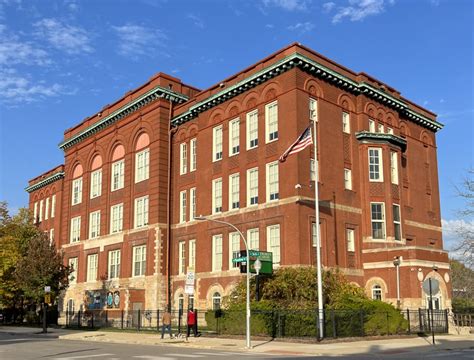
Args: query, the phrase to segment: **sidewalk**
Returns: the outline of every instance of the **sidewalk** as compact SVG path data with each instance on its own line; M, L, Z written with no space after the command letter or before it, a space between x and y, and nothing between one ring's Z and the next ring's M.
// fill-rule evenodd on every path
M93 341L132 344L187 347L228 351L247 351L259 353L290 355L350 355L372 353L399 354L412 352L423 353L434 351L474 348L474 335L457 336L451 335L442 335L436 336L436 346L431 345L431 337L408 337L377 340L366 340L343 342L336 342L332 341L308 344L274 340L268 341L256 340L252 342L253 348L249 350L245 349L245 339L213 338L209 337L189 338L187 342L185 338L179 339L172 339L166 338L162 340L160 334L98 331L92 332L76 332L59 336L60 339L67 340Z

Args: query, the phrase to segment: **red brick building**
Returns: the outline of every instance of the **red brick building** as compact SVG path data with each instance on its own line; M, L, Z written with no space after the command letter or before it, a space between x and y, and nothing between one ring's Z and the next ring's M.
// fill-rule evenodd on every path
M315 228L313 149L308 148L280 163L277 159L313 120L317 120L317 133L321 250L323 267L340 268L353 282L366 289L369 296L411 308L427 306L420 283L429 276L440 281L440 291L434 298L438 307L450 307L450 286L448 256L442 245L435 133L442 128L434 114L402 97L398 91L364 73L355 73L299 44L293 44L203 91L182 83L179 79L160 73L141 86L66 131L60 146L65 156L64 164L29 182L30 206L40 227L54 235L55 244L65 252L66 261L76 269L60 308L113 307L127 310L163 308L169 299L175 308L192 300L197 308L208 308L228 294L241 275L231 260L244 245L230 227L210 222L192 220L200 215L233 223L246 235L250 248L272 252L275 266L315 265L314 232ZM196 285L193 300L184 295L184 276L190 267L196 270ZM400 282L397 287L397 257Z

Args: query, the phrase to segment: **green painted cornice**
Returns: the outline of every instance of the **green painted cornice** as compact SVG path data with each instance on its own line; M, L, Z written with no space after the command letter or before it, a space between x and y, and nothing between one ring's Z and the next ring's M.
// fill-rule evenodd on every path
M36 183L25 188L25 190L29 193L30 193L41 188L50 184L60 179L64 178L64 171L60 171L49 176Z
M150 90L133 101L123 106L99 121L89 126L85 129L72 137L61 142L59 146L63 151L93 135L123 118L137 111L146 105L160 98L163 98L178 104L182 103L188 100L188 97L184 95L162 87L161 86L157 86Z
M398 136L392 134L372 132L366 131L363 131L355 133L355 138L362 142L367 143L389 143L400 148L403 152L406 150L407 142L406 140Z
M172 125L179 125L197 117L201 113L253 88L262 83L266 82L279 75L287 71L296 67L314 76L341 88L356 95L364 95L397 111L411 120L435 132L441 129L443 125L436 121L432 120L417 112L409 108L408 104L383 91L376 88L365 82L360 83L349 78L317 62L302 54L295 52L294 54L287 56L281 60L261 70L249 77L227 88L192 106L185 112L173 118Z

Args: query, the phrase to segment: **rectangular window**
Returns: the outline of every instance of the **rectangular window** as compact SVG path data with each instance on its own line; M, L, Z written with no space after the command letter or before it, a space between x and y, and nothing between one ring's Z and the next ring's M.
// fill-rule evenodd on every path
M256 205L258 204L258 168L253 168L255 169L251 169L247 170L247 206Z
M146 196L139 198L135 199L135 215L134 228L139 228L148 225L148 196Z
M178 265L179 275L184 275L186 272L186 252L185 243L186 242L182 241L178 243L178 254L179 260L178 258L179 263Z
M278 105L277 101L265 105L265 114L266 136L266 141L267 143L278 139Z
M92 282L97 280L98 264L98 254L87 255L87 280L88 282Z
M38 219L37 217L38 215L38 204L36 201L34 204L34 214L33 223L37 223Z
M393 129L394 128L387 127L386 132L389 134L393 135L394 134Z
M278 224L278 225L267 226L267 251L272 252L273 262L274 265L279 265L280 263L280 225Z
M145 180L149 178L149 149L146 149L136 153L136 159L135 157L136 162L135 175L135 183Z
M39 221L40 223L43 219L43 200L40 200L39 207Z
M195 171L197 167L197 140L198 139L194 138L190 140L190 171Z
M377 182L381 182L383 181L383 177L382 154L382 149L380 148L370 148L368 149L369 161L369 180L372 181Z
M370 119L368 120L369 124L369 132L370 132L374 133L375 131L375 121L372 119Z
M90 212L89 225L89 237L90 239L95 238L100 236L100 211Z
M232 259L240 257L240 236L238 232L233 232L229 234L229 270L233 269L238 268L238 263L234 263L233 264Z
M222 178L217 178L219 179L214 179L212 183L212 214L221 213L223 209L222 206Z
M267 202L274 201L279 199L279 174L278 161L271 163L266 165L266 180L267 198Z
M101 195L102 181L102 168L91 173L91 184L90 197L91 199L97 197Z
M213 161L217 161L222 159L223 157L223 130L222 125L213 128Z
M214 235L212 238L212 271L221 271L222 269L222 235L220 234L218 235Z
M72 271L69 275L69 283L75 284L76 282L77 284L78 264L78 258L76 257L72 258L69 258L68 264Z
M196 240L194 239L189 241L189 263L188 263L190 268L195 269L196 250Z
M45 213L44 217L46 221L49 217L49 198L50 197L46 198L45 203Z
M235 155L239 153L240 149L240 119L238 118L229 122L229 156Z
M195 219L196 215L196 188L191 188L190 191L190 221L192 221Z
M71 243L78 242L80 239L80 231L81 221L81 217L79 216L80 217L75 217L71 219L71 224L70 241Z
M259 230L258 228L255 228L247 230L247 239L249 250L259 250Z
M239 209L240 207L240 177L239 173L237 173L229 176L229 208L230 210L235 209Z
M82 199L82 177L73 180L72 189L72 205L75 205L81 203ZM40 209L40 216L41 218L42 210L42 206Z
M181 143L180 146L180 175L186 174L187 172L187 144L185 143Z
M384 125L382 124L378 124L378 132L380 133L384 133Z
M310 98L309 101L309 116L310 120L315 121L317 121L317 100Z
M142 246L137 246L133 247L133 266L132 273L134 277L140 276L144 276L146 272L146 245L140 245Z
M342 115L342 124L343 132L349 134L350 132L350 118L349 113L345 112L343 112Z
M352 190L352 178L351 169L344 168L344 185L345 189L350 190Z
M400 206L395 204L393 206L393 212L394 232L394 236L395 240L400 241L402 240L401 231L401 225Z
M187 194L186 190L180 192L180 209L179 222L182 223L186 222L187 208Z
M371 212L372 234L372 239L385 239L385 212L384 203L371 203Z
M399 184L398 165L398 153L393 151L389 154L391 155L390 160L391 176L391 180L392 184L396 184L397 185Z
M113 250L108 252L108 279L114 279L119 277L120 275L120 263L121 251L119 250Z
M314 222L312 222L311 227L312 245L314 247L318 246L317 245L317 238L316 227L316 223ZM322 244L322 240L321 235L322 237L321 229L321 225L319 225L319 232L320 240L319 238L320 247L321 249Z
M118 204L114 205L111 208L111 222L110 226L111 226L110 232L113 233L121 232L123 228L123 203Z
M247 150L252 149L258 146L258 109L246 114L247 146Z
M54 218L55 216L56 199L56 195L54 195L56 194L52 195L51 208L51 218Z
M111 191L114 191L120 189L124 187L124 160L122 159L112 164L112 175L111 180L112 178L111 187Z
M347 249L348 252L355 252L355 230L353 229L346 229L346 233Z

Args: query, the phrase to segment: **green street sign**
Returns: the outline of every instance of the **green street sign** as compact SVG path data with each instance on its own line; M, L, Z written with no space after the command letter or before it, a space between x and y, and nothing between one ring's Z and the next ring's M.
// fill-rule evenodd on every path
M258 258L261 262L260 274L265 275L269 275L273 273L273 259L272 252L261 251L255 250L250 250L249 253L250 257L249 258L250 272L255 274L256 272L254 265L255 262ZM245 260L241 261L234 261L237 262L246 262L246 250L241 250L240 255L242 256L236 259L245 259ZM242 264L240 265L241 273L245 273L246 269L246 265Z
M233 258L232 261L234 263L238 263L245 262L247 261L247 257L241 257L237 258Z

